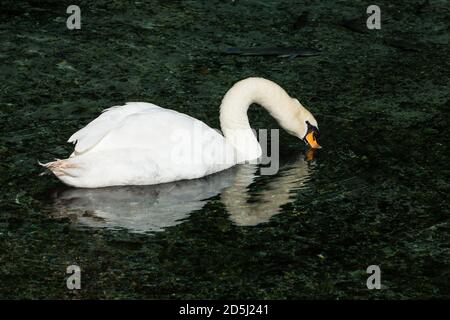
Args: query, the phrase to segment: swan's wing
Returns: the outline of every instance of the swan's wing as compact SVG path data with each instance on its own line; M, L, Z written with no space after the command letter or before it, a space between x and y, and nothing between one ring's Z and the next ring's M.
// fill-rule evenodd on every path
M76 143L75 150L75 154L80 154L90 149L100 142L109 132L118 126L129 116L134 114L162 108L150 103L140 102L129 102L121 106L114 106L103 110L102 114L92 121L86 126L75 133L69 138L68 142Z
M151 161L157 164L167 181L195 178L230 167L235 164L234 157L234 148L226 142L225 138L215 130L211 128L201 121L190 116L170 109L160 108L133 114L128 116L118 125L109 131L107 135L85 154L94 153L100 153L106 151L118 151L123 149L142 150L151 155Z
M96 144L92 151L114 150L125 148L143 149L155 151L155 157L171 156L172 151L177 152L177 149L183 147L186 151L190 151L198 153L206 146L222 146L225 142L224 137L201 121L188 115L170 109L158 108L128 115L120 123L110 130L104 138Z

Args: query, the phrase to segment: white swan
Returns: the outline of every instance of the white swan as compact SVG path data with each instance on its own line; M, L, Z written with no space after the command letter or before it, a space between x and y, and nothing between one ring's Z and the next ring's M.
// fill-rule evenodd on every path
M64 183L71 186L89 188L124 185L150 185L179 180L199 178L228 168L236 164L259 158L263 152L249 124L247 110L252 103L256 103L264 107L279 123L287 132L305 141L313 148L319 148L315 136L318 132L317 122L311 113L296 99L292 98L277 84L266 79L253 77L238 81L224 96L220 109L220 122L223 135L199 120L173 110L162 108L150 103L134 102L109 108L85 127L73 134L68 141L76 144L75 149L71 156L67 159L53 161L42 165L50 170Z

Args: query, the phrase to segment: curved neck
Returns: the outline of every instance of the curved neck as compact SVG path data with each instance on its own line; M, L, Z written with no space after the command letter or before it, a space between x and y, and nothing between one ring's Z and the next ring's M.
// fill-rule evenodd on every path
M220 122L222 131L226 139L240 154L240 161L251 160L261 157L261 148L250 126L247 114L247 110L252 103L258 104L265 108L276 120L282 124L284 120L289 118L295 112L296 104L295 100L288 95L285 90L275 83L266 79L260 78L248 78L238 82L228 90L223 99L220 109Z

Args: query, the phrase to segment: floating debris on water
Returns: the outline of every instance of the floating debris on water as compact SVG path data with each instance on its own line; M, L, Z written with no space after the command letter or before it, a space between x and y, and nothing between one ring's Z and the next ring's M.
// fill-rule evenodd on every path
M321 51L316 49L301 47L257 47L253 48L229 48L224 52L231 55L254 56L275 56L285 58L293 58L301 56L301 57L316 56L321 54Z

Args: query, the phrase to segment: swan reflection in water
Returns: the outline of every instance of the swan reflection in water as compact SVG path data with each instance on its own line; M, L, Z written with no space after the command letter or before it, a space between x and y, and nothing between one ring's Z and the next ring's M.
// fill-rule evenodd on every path
M258 166L253 164L244 164L200 179L180 181L158 185L113 187L93 189L69 189L55 195L54 206L56 210L55 215L59 217L68 217L78 225L95 228L126 229L131 232L137 233L156 232L181 223L194 211L202 208L210 198L220 194L220 200L224 205L233 223L240 226L252 226L268 221L273 216L280 212L280 207L289 202L293 191L305 188L315 164L302 156L296 161L283 165L277 174L270 177L259 187L260 191L250 192L249 186L258 179Z

